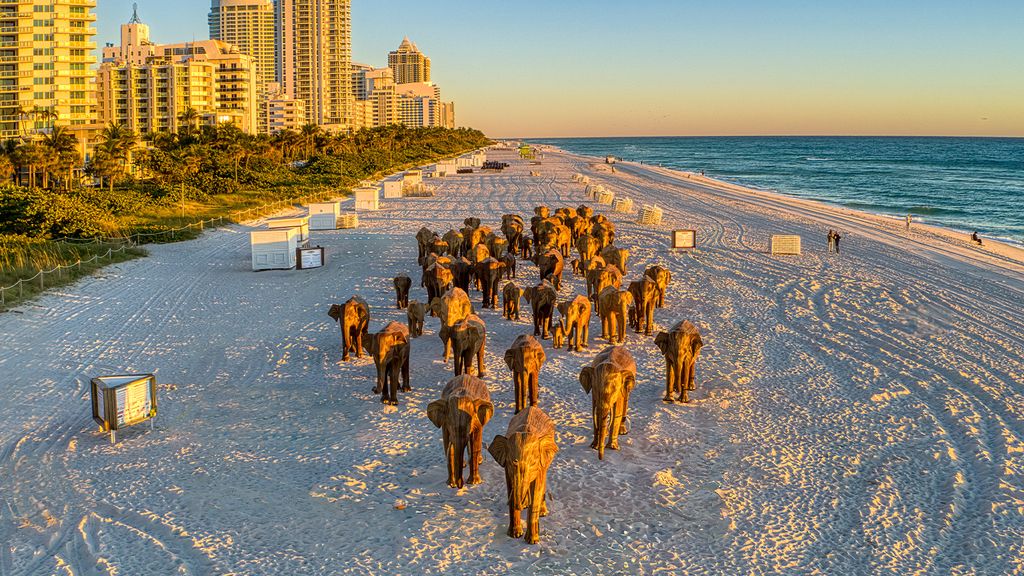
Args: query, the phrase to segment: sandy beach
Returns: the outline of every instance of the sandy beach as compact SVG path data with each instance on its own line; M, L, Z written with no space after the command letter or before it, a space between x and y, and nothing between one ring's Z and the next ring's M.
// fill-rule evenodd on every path
M668 169L624 163L615 166L549 149L538 167L503 151L488 158L513 164L503 172L440 178L437 197L382 200L382 211L360 214L360 229L314 232L313 243L326 247L326 268L252 273L248 233L258 222L210 231L195 241L149 247L151 256L114 266L0 316L0 576L47 574L910 574L1024 574L1024 251L990 241L980 249L960 234L838 208L751 190ZM599 319L592 318L590 350L578 353L546 348L539 404L556 422L559 451L548 475L549 516L541 520L541 542L534 546L507 537L504 471L486 454L479 486L448 489L440 433L424 414L452 373L443 362L436 318L412 345L412 390L387 409L372 392L374 371L370 357L342 364L339 329L326 314L329 305L361 294L371 305L371 332L406 315L395 307L391 278L404 271L416 280L411 298L422 300L414 234L423 225L442 233L475 215L497 230L502 215L583 203L602 209L617 224L617 244L631 250L627 282L659 262L674 272L665 307L654 314L659 330L688 318L702 330L705 345L697 367L698 388L688 405L663 403L665 365L652 337L628 332L627 344L638 364L638 382L630 403L631 430L602 462L590 448L590 401L578 382L579 369L601 350ZM160 411L154 431L143 425L123 432L116 446L96 430L87 402L90 377L123 372L155 372L160 384ZM470 294L488 328L487 363L495 415L484 431L484 442L504 431L513 412L512 378L501 356L518 335L532 331L528 304L519 323L479 307L480 293ZM665 211L663 226L645 226L587 200L575 171L640 204L655 203ZM801 234L803 256L772 256L768 252L770 234ZM699 247L690 253L668 249L672 228L697 228ZM841 256L825 252L828 229L842 232ZM560 300L586 290L567 270ZM537 267L520 261L520 287L537 281Z

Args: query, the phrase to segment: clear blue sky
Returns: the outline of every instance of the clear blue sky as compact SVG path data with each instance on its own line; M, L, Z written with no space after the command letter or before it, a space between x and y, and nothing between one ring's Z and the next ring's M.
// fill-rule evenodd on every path
M386 56L407 34L433 61L433 80L441 86L443 98L456 100L458 124L479 127L492 136L751 134L907 134L1024 136L1024 0L632 0L521 0L517 2L472 2L464 0L354 0L353 5L353 60L379 66L386 65ZM208 0L139 0L139 14L159 43L207 38ZM132 0L99 0L97 43L118 42L118 26L130 17Z

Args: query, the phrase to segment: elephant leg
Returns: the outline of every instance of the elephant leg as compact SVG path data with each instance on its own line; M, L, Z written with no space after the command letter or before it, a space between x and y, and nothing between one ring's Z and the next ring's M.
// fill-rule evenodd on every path
M384 359L380 358L374 358L376 371L376 381L373 390L373 394L381 394L385 379L385 372Z
M652 303L647 306L647 311L646 328L645 335L649 336L651 334L653 323L653 319L654 307Z
M539 481L535 480L533 484L530 506L528 512L528 521L525 539L528 544L535 544L539 542L539 523L541 503L543 497L539 485Z
M618 438L622 425L623 414L622 411L622 399L617 402L613 403L610 426L608 433L607 449L618 450L619 448Z
M470 446L469 444L470 456L469 467L470 477L469 484L478 484L482 482L479 472L479 465L482 459L482 427L479 427L470 432Z
M410 368L409 357L407 353L403 358L401 368L402 390L404 392L411 392L410 377Z
M623 397L622 401L621 420L618 435L624 435L628 433L628 421L629 399L629 393L627 392Z
M443 355L443 362L446 363L448 362L451 351L451 342L450 338L446 339L443 339L444 346Z
M509 510L509 526L507 532L508 536L514 538L518 538L522 536L523 532L520 515L521 511L516 505L514 495L514 488L511 475L506 468L506 481Z
M582 325L582 348L589 348L589 322L583 322Z
M548 509L546 503L546 469L540 472L540 478L537 480L542 484L539 490L540 498L540 516L544 517L548 515Z
M476 354L477 360L478 374L480 378L486 377L487 373L485 369L484 362L486 338L485 335L481 342L479 349Z
M355 351L357 359L362 357L363 344L362 341L362 331L359 331L355 338L355 347L356 345Z
M672 360L666 357L666 386L665 395L663 398L664 402L672 403L674 399L673 397L675 390L674 382L675 380L675 372Z
M539 401L539 376L538 372L532 372L527 375L529 386L528 390L529 394L529 402L530 406L537 406Z
M592 389L591 394L595 394L592 404L592 416L593 438L590 448L597 449L599 444L600 436L600 423L601 425L600 409L596 395L597 391Z
M455 488L455 453L454 455L455 446L446 428L444 428L443 435L443 440L446 456L448 473L447 486Z
M342 327L342 344L343 352L342 361L348 361L350 357L349 352L351 344L350 335L348 331L345 327Z
M390 404L394 405L398 405L398 391L400 383L400 366L397 360L393 361L389 371L389 388Z
M695 367L696 363L695 360L690 360L688 368L688 390L696 390L695 371Z

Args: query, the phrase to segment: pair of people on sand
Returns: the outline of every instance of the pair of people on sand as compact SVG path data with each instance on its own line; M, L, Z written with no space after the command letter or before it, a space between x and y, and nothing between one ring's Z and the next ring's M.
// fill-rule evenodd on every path
M827 236L828 240L828 247L829 253L833 253L839 254L839 244L841 236L837 231L830 229Z

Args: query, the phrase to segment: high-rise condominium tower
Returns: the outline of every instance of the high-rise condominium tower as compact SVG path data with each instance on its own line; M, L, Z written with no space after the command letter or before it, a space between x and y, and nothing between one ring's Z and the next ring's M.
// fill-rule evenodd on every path
M257 68L257 86L260 91L265 90L265 84L276 81L275 64L275 17L273 0L212 0L211 9L208 19L210 39L223 41L236 47L243 53L253 58Z
M350 130L352 126L353 96L351 86L351 0L277 0L279 82L286 95L304 102L306 120L331 130Z
M430 82L430 61L409 38L405 37L398 49L389 53L388 60L388 66L394 70L394 76L396 84Z
M258 98L258 121L259 131L263 132L267 130L266 101L269 95L267 85L276 82L276 61L275 14L273 0L212 0L208 18L210 38L223 41L238 48L241 52L250 56L256 64L256 83Z
M96 107L94 72L90 68L97 60L92 54L96 30L94 26L96 0L3 0L0 4L0 137L6 138L48 131L53 125L68 126L85 125L95 121Z

